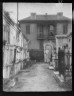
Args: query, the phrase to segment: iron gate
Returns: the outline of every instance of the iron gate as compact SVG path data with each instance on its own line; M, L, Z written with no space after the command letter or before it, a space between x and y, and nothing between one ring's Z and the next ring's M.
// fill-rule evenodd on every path
M64 77L71 76L72 78L72 53L65 53L64 56L64 61L63 61L65 64L64 63L65 67L64 65L65 69L65 72ZM59 58L55 57L55 70L58 71L59 71L58 68L58 59Z

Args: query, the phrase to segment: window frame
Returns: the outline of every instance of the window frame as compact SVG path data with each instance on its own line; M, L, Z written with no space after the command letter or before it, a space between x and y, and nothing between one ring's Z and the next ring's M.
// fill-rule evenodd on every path
M43 33L43 25L39 25L39 32L42 33Z
M48 27L48 35L52 36L51 34L52 32L54 37L54 31L55 29L53 24L50 24ZM51 31L50 27L53 26L53 29Z
M66 23L64 23L63 26L63 34L67 34L67 28L68 24Z

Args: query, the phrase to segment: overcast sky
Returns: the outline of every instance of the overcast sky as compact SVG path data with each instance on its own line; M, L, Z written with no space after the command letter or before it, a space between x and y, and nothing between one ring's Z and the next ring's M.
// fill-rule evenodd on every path
M47 13L50 14L56 14L58 12L63 12L63 15L67 17L72 18L72 3L62 3L61 5L59 4L58 6L58 3L18 3L18 12L19 10L18 14L19 12L18 18L19 20L24 18L30 16L30 13L35 12L37 14L43 14ZM12 19L16 22L17 20L17 3L3 3L3 9L5 9L7 11L11 12L10 15Z

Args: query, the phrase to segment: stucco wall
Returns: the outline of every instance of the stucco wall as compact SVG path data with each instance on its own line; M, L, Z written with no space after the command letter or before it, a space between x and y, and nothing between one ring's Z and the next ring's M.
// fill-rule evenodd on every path
M21 24L21 29L23 33L30 41L29 45L29 49L39 49L39 43L37 39L37 28L36 24L30 24L30 34L26 34L26 24Z
M48 34L48 27L46 26L44 26L43 31L45 36L49 35Z
M71 21L68 25L68 33L72 32L72 23Z

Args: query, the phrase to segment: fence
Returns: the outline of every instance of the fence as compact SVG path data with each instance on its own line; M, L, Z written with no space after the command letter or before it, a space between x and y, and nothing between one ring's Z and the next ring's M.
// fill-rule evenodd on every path
M68 74L68 76L72 75L72 53L65 53L65 58L64 56L65 60L65 66L66 64L65 72L66 77Z
M72 53L65 53L64 56L64 60L63 58L64 62L63 60L64 64L65 62L64 66L62 65L64 69L63 71L65 72L64 76L65 78L71 76L72 78ZM55 70L58 71L59 71L58 68L58 56L56 56L55 59Z

